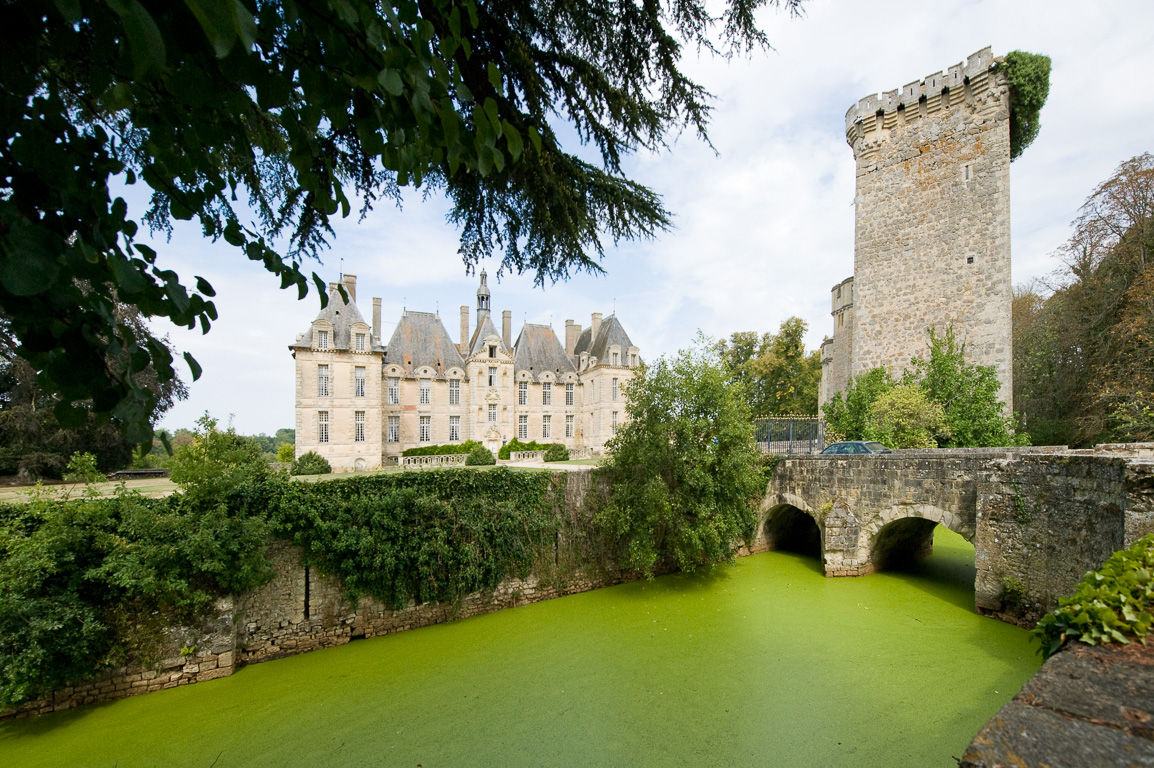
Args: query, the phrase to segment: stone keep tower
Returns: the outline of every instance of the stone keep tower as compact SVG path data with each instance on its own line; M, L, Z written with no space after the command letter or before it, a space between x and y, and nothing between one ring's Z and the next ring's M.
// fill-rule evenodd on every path
M823 344L822 403L847 386L850 377L881 365L898 374L928 348L928 329L935 326L940 334L951 324L971 363L995 366L1001 385L1000 397L1011 410L1010 154L1008 84L988 46L961 63L896 90L863 98L846 113L846 133L856 161L854 276L833 288L834 336Z

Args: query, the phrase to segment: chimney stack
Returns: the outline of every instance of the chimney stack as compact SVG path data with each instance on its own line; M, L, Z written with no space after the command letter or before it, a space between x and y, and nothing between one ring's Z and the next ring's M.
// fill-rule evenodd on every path
M467 305L461 305L460 310L460 350L462 355L466 355L468 351L467 347L469 340L469 309Z
M565 321L565 344L566 354L571 357L573 356L574 352L576 336L574 322L571 318Z
M511 335L511 310L504 310L502 314L502 336L505 347L509 350L512 350Z
M373 305L372 332L373 337L377 340L377 345L384 345L381 336L381 310L382 300L378 297L374 297L372 301Z
M596 341L602 320L602 313L592 313L591 322L591 346Z
M348 274L344 274L341 281L345 288L349 298L348 303L355 303L356 299L356 275Z

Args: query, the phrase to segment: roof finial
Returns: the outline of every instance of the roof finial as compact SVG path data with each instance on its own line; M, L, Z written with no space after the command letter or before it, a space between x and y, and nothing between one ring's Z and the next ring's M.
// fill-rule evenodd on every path
M340 265L338 282L343 282L343 254L338 258L340 258Z

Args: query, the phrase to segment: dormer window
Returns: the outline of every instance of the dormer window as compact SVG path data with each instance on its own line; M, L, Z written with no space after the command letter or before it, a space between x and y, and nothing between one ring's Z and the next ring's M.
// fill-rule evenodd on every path
M496 345L488 345L488 358L496 358L497 356L496 352L497 348Z
M318 330L316 333L317 337L316 341L317 341L316 345L318 350L327 350L329 347L329 332L326 330Z
M619 352L612 352L612 366L619 366Z
M357 333L355 337L355 350L358 352L364 352L365 350L366 335L363 333Z
M634 354L630 354L630 367L634 368L637 367L637 356Z

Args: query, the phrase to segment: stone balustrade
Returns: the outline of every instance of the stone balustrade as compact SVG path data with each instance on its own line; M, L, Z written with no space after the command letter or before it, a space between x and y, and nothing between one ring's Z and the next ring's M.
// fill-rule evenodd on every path
M420 469L432 467L455 466L464 466L468 454L445 454L443 455L415 456L401 457L400 461L403 468L415 468Z
M546 451L539 450L537 451L514 451L510 453L510 462L529 462L533 461L544 462Z

